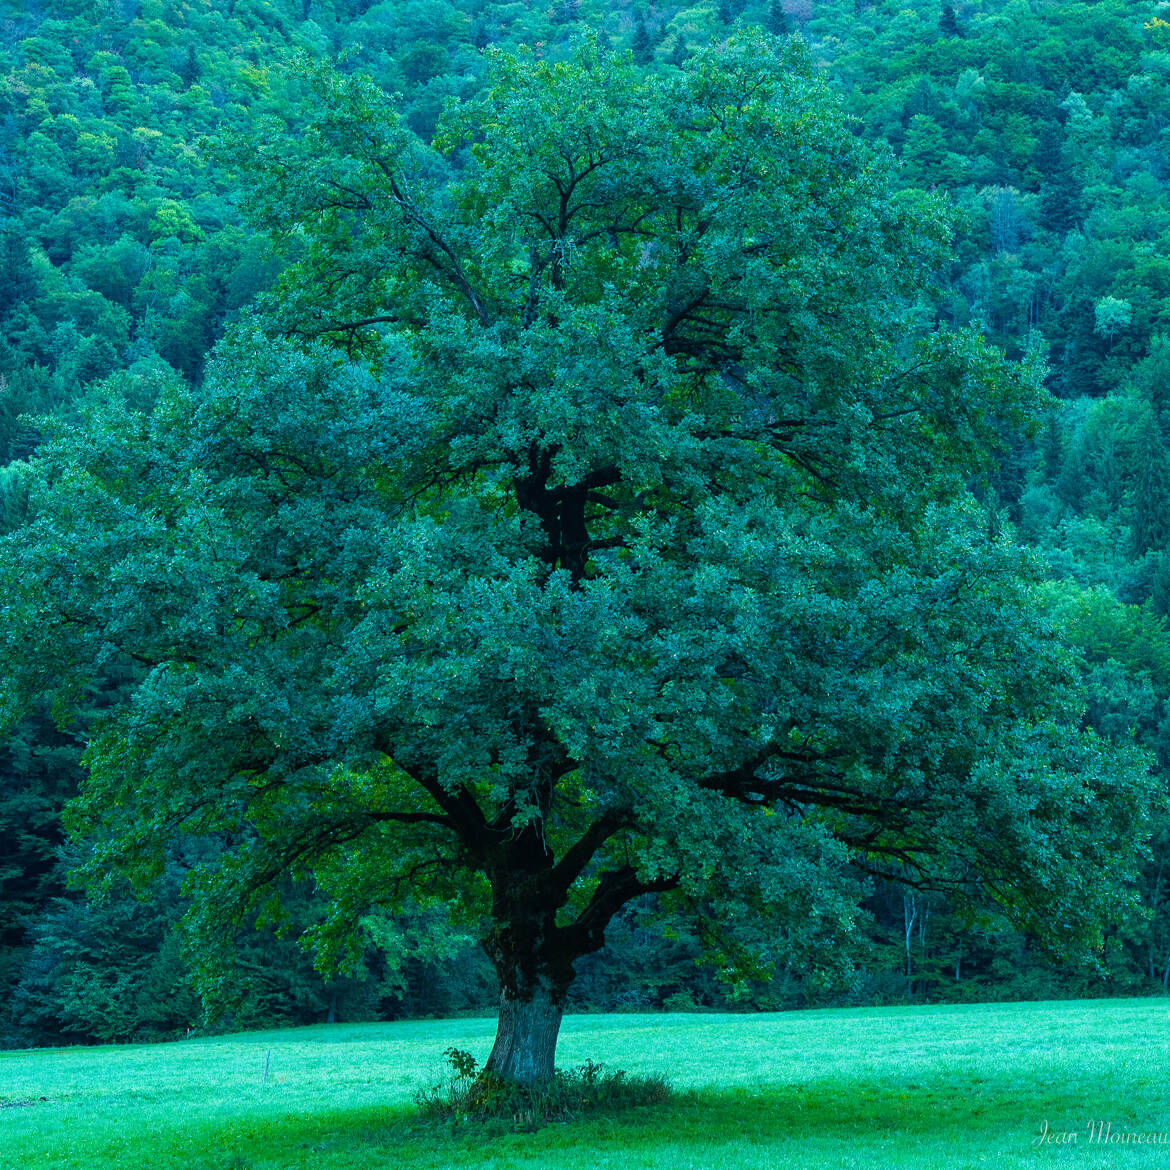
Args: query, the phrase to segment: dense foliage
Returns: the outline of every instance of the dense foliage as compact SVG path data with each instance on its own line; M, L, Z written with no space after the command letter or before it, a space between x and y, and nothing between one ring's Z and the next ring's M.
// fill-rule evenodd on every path
M168 430L178 403L229 393L222 374L204 368L212 348L260 293L269 331L349 346L384 372L403 359L369 317L427 318L432 309L403 295L431 260L395 272L382 255L401 243L380 217L350 207L319 215L328 158L373 165L354 145L353 95L381 111L384 93L398 93L394 134L430 139L448 98L467 104L484 92L485 48L527 45L543 61L566 60L579 33L599 29L602 48L630 49L644 75L669 80L697 51L749 26L802 34L814 62L867 139L884 139L901 161L897 184L942 193L958 212L955 254L929 260L936 289L919 323L975 328L1014 358L1047 350L1052 399L1031 439L988 410L988 433L963 433L947 415L930 441L999 449L976 505L938 516L916 553L889 549L895 526L869 532L874 548L852 550L853 579L832 531L814 533L823 559L786 569L819 594L832 579L864 620L856 591L875 556L922 588L979 533L989 550L1014 534L1035 548L1050 584L1025 591L1030 630L1055 622L1078 647L1089 725L1117 742L1132 734L1170 766L1170 552L1167 373L1170 369L1165 113L1170 79L1170 30L1154 3L825 3L626 6L337 2L9 3L3 12L0 189L0 523L11 529L26 517L29 458L46 429L35 416L107 418L110 393L142 413L142 466L186 441ZM183 905L172 893L138 907L121 892L103 907L64 887L60 812L78 784L76 729L57 732L43 711L21 724L0 758L0 981L14 992L6 1034L15 1042L184 1032L194 1010L175 924ZM878 876L852 938L823 940L819 962L772 950L777 976L767 985L745 978L734 993L767 1007L813 1001L1058 994L1165 987L1170 974L1170 825L1160 823L1137 892L1147 910L1108 929L1104 974L1054 969L1003 920L962 916L953 892L908 892ZM366 982L328 988L296 949L271 934L257 936L256 968L281 971L277 991L243 975L219 988L235 1023L462 1009L490 1000L491 978L461 925L416 909L396 921L366 922L358 962ZM711 939L652 896L610 925L608 951L578 960L577 1003L722 1005L731 993L692 964ZM325 148L286 190L272 168L242 180L223 142L242 137L289 161L306 141ZM891 438L891 451L863 469L875 500L935 482L903 461L937 452ZM535 265L515 241L477 260L494 295L528 287ZM431 360L444 379L485 369L484 342L447 335ZM419 182L435 192L470 161L462 146L440 159L418 147ZM863 345L862 319L833 321L821 304L817 324L845 347ZM219 846L208 837L195 852L167 858L170 888ZM598 270L596 255L543 258L554 297L558 271ZM1019 656L1008 690L1043 684L1045 646L1034 663ZM294 935L314 919L311 895L289 890ZM124 662L86 702L98 712L127 680ZM604 298L590 302L598 337L621 317ZM346 52L343 75L323 74L307 62ZM915 632L914 617L888 602L882 619ZM469 187L472 209L510 206ZM974 611L951 614L958 627L985 619ZM378 88L354 88L356 72L371 74ZM169 406L148 422L159 388ZM260 221L240 213L243 189ZM547 343L544 368L564 357Z

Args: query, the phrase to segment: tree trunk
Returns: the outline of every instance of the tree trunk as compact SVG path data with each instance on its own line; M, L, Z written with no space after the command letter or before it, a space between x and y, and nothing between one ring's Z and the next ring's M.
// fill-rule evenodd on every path
M537 979L526 985L522 992L501 991L499 1019L496 1039L485 1070L506 1079L527 1086L553 1078L555 1051L563 1010L549 979Z
M494 860L487 873L493 889L492 927L481 943L496 972L500 989L500 1010L496 1039L484 1071L525 1087L552 1079L555 1069L555 1051L567 993L575 977L575 961L603 946L605 928L615 912L637 895L671 888L674 881L643 883L630 865L602 873L589 904L572 924L559 924L556 920L574 876L583 869L599 843L616 827L603 818L585 838L556 866L540 820L531 821L502 847L503 862Z
M918 906L914 895L905 893L903 897L905 949L905 964L908 988L912 993L912 956L911 947L913 926L918 914Z

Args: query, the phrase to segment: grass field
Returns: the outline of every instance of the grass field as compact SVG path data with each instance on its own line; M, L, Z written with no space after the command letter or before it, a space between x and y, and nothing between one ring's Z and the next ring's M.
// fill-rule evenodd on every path
M443 1049L454 1044L485 1058L495 1025L488 1020L326 1026L153 1045L0 1053L0 1169L5 1170L270 1170L299 1167L327 1170L470 1167L554 1170L723 1170L831 1167L902 1170L938 1167L1170 1167L1170 999L823 1011L762 1015L637 1015L569 1017L563 1028L557 1062L568 1067L590 1058L634 1073L664 1072L681 1093L672 1103L613 1117L550 1125L532 1134L421 1125L411 1106L415 1089L441 1079ZM1046 1123L1049 1138L1075 1135L1075 1142L1037 1144ZM1132 1134L1160 1134L1162 1143L1132 1144Z

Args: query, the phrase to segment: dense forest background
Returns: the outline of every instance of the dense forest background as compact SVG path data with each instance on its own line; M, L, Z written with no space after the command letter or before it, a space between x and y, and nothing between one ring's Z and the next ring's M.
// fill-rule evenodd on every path
M1040 346L1048 355L1053 403L1032 441L1017 443L981 492L989 525L1011 527L1048 566L1051 615L1080 649L1090 722L1105 737L1134 736L1170 768L1170 74L1170 4L1133 0L977 0L844 0L680 5L568 0L546 4L425 0L0 0L0 531L16 527L28 508L21 467L49 427L112 382L143 407L160 374L195 382L223 329L258 298L279 299L283 258L238 210L239 179L220 160L219 141L294 120L299 85L288 65L298 54L335 56L398 95L414 132L429 138L444 104L477 94L492 45L557 60L584 31L651 71L678 68L692 50L749 23L804 38L859 135L888 143L904 185L946 191L960 223L952 270L938 273L933 310L946 323L975 325L1013 357ZM493 1006L494 973L467 937L434 908L368 921L365 958L352 974L326 982L296 947L297 922L241 934L238 967L223 983L216 1026L204 1020L181 949L183 855L148 902L125 895L98 904L69 886L64 807L80 781L82 745L43 710L0 746L0 1045L159 1039L197 1028L454 1013ZM738 1008L1155 993L1170 990L1170 819L1159 826L1140 894L1148 914L1109 936L1101 968L1071 970L1049 962L1026 938L993 921L963 923L942 900L878 885L865 929L851 942L854 978L844 985L795 968L731 989L695 962L699 940L650 901L629 909L609 933L607 950L582 962L572 995L577 1010ZM308 918L315 892L294 891Z

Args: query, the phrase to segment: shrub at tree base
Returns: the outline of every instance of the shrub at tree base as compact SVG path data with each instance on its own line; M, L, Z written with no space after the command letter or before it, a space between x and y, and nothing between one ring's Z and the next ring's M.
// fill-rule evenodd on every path
M445 1083L419 1092L416 1100L424 1117L443 1120L503 1121L522 1128L532 1128L544 1122L573 1120L584 1116L664 1103L673 1095L669 1084L663 1076L632 1077L623 1071L606 1072L602 1065L589 1061L574 1070L556 1069L552 1077L526 1086L479 1067L474 1057L465 1051L449 1047L445 1053L451 1072Z

